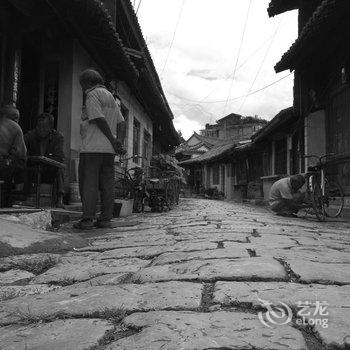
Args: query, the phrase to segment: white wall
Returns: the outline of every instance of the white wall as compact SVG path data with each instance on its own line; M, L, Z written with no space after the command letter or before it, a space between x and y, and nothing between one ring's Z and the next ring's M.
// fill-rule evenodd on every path
M127 157L131 157L133 154L133 128L134 118L136 118L140 124L141 128L140 133L140 148L138 154L140 157L143 153L143 149L144 129L150 134L151 138L150 142L151 142L150 150L152 155L153 129L153 125L152 121L141 105L137 100L132 94L130 90L126 84L122 82L117 82L117 90L123 104L129 111L128 117L127 136ZM128 164L128 167L140 166L142 164L141 161L136 165L131 159Z

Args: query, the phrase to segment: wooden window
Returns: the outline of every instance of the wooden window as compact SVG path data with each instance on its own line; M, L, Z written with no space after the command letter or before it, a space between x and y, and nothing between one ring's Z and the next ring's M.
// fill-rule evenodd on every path
M143 159L143 164L149 163L151 156L151 135L145 130L144 129L143 147L142 153Z
M133 130L133 156L139 155L140 145L140 133L141 127L139 121L135 118L134 117ZM139 159L138 157L134 157L133 161L138 164L139 163Z

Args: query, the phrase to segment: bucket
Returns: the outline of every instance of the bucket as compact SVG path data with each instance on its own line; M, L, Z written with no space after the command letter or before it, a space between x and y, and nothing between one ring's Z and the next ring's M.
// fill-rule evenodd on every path
M122 203L118 202L114 202L113 211L113 217L116 218L120 216L120 214L122 207Z

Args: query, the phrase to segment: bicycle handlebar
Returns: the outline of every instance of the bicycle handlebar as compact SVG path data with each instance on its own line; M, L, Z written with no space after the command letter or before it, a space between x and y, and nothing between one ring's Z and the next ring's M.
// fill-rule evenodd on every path
M304 155L300 157L303 158L318 158L320 164L321 162L322 164L322 160L328 157L333 156L336 154L334 153L329 153L321 156L315 155Z

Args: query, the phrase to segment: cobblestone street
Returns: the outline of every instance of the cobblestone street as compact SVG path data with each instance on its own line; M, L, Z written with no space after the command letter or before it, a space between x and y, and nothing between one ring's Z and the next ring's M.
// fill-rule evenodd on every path
M65 254L40 253L29 255L20 255L1 259L0 285L0 350L29 349L131 349L264 349L269 350L292 349L348 349L350 345L350 236L349 222L318 223L312 217L296 219L277 217L264 208L227 202L196 199L182 199L178 208L163 214L134 215L124 221L115 220L123 224L111 230L96 230L81 234L89 239L90 245ZM305 324L298 323L297 313L301 304L308 305ZM306 323L313 316L328 320L327 325ZM269 308L268 303L276 307L288 306L282 313ZM319 303L326 305L322 314Z

